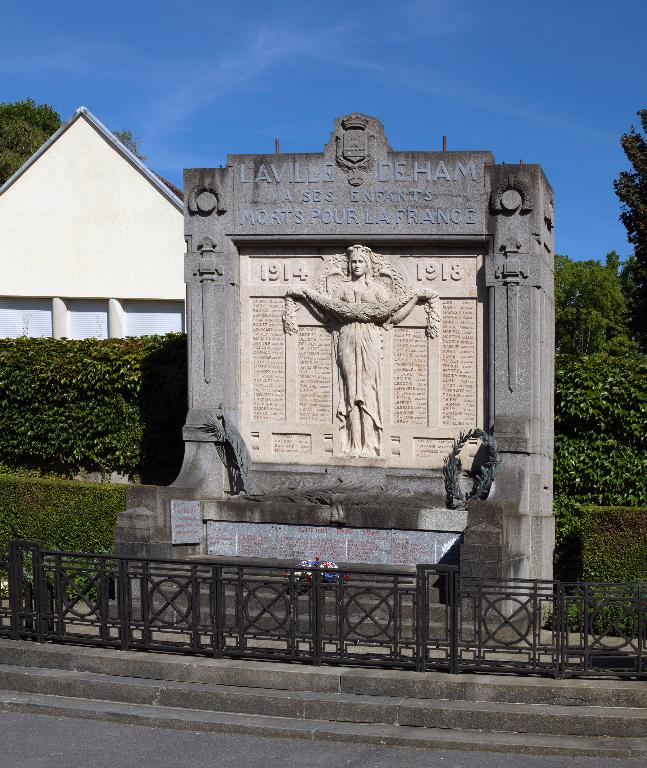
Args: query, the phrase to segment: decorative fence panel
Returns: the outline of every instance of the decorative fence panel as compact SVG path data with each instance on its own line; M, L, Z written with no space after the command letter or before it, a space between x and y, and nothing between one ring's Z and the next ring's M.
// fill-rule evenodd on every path
M556 676L647 676L647 586L639 584L566 584L554 581L501 580L461 578L455 566L419 565L416 569L367 567L305 569L288 564L256 564L234 559L159 560L47 551L34 542L12 541L3 577L9 588L0 594L0 635L13 638L206 655L216 657L269 659L317 664L380 666L419 670L514 672Z

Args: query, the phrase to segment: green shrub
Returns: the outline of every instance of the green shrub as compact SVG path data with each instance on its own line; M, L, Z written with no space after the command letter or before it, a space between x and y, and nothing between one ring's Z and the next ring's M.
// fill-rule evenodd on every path
M0 339L0 468L70 477L83 470L103 473L121 472L148 482L166 484L171 483L180 469L183 451L181 432L187 409L186 371L186 337L178 333L164 336L104 340Z
M621 358L602 355L577 357L558 356L556 365L554 490L556 496L578 504L585 503L601 505L647 505L647 449L647 359L643 356Z
M41 478L0 476L0 553L5 552L9 541L16 538L28 539L40 542L46 548L74 551L98 552L112 549L114 528L118 515L125 507L126 486Z
M554 504L556 528L556 575L565 580L587 578L583 571L583 539L587 534L583 510L584 505L600 505L647 506L647 500L647 406L647 359L640 355L614 357L599 354L579 357L558 355L556 359L555 409Z
M588 581L618 582L647 581L647 507L637 508L584 506L581 510L581 522L580 535L581 539L583 578Z

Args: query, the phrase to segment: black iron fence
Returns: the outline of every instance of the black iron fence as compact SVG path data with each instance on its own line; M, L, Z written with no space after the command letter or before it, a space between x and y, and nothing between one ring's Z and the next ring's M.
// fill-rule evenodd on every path
M463 579L455 566L419 565L414 569L380 568L305 569L287 564L259 564L232 559L160 560L44 550L35 542L17 541L10 545L5 589L0 594L0 635L17 639L106 646L116 648L183 652L218 657L269 659L323 664L381 666L420 670L515 672L556 676L647 676L647 584L597 584L528 580Z

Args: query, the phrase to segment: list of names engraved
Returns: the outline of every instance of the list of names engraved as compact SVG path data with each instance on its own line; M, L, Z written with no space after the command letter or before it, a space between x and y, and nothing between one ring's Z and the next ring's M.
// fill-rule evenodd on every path
M331 335L325 328L318 326L301 326L298 335L298 364L297 368L298 404L298 421L304 423L330 423L332 419L332 352Z
M437 458L444 459L450 453L453 444L452 440L429 438L422 438L414 437L413 441L414 445L414 457L422 459L432 459Z
M285 338L282 325L283 301L277 298L257 298L251 298L252 373L253 383L253 395L252 412L254 421L285 420Z
M393 338L393 422L397 424L427 424L428 382L427 339L424 328L402 327L395 327Z
M477 395L476 362L477 341L476 334L476 301L472 299L454 299L443 301L441 332L442 341L441 350L441 392L440 413L441 423L445 425L476 426L476 403Z
M312 440L310 434L280 433L272 433L272 449L274 453L285 454L303 455L311 453L311 446Z

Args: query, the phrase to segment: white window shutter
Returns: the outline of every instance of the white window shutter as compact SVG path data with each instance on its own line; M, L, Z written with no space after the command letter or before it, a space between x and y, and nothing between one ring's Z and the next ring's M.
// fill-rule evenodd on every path
M104 300L71 300L67 302L68 308L68 316L69 338L74 339L96 338L105 340L108 336L108 302Z
M16 338L21 336L38 337L52 337L52 306L51 299L26 299L2 298L0 302L0 338Z
M174 332L182 332L184 328L184 302L179 302L132 300L124 303L125 319L125 336L141 336Z

